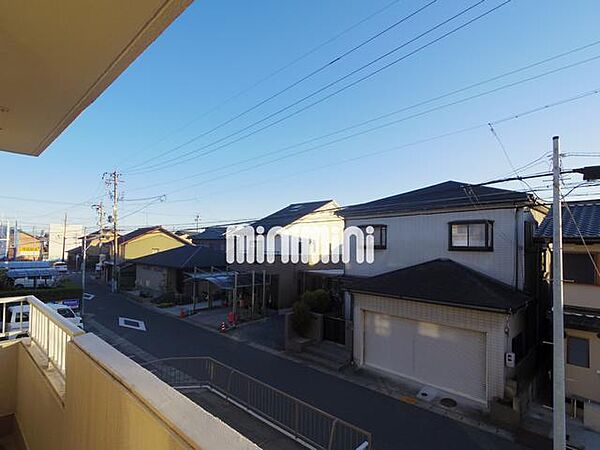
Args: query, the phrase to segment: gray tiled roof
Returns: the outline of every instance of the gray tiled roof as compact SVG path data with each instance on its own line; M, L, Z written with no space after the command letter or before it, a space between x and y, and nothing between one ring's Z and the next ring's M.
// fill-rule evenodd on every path
M218 267L222 267L226 265L225 257L225 253L202 246L184 245L183 246L128 261L131 264L140 264L181 269L192 269L195 267L201 268Z
M584 239L592 241L600 239L600 200L589 200L578 202L568 202L568 208L563 206L562 211L563 239L568 240L581 241L580 231ZM537 230L535 237L545 239L552 239L553 231L553 215L551 210Z
M284 227L309 214L331 202L333 200L325 200L321 201L292 204L270 215L251 223L254 228L260 226L264 227L265 231L266 231L273 227L278 226Z
M204 231L191 235L191 239L194 241L211 240L224 240L227 229L226 227L218 227L207 227Z
M402 213L417 211L503 204L514 204L533 203L533 197L526 193L508 190L476 185L454 181L447 181L442 183L408 192L361 204L346 207L340 214L346 216L375 215L379 214Z
M352 282L348 288L351 291L404 299L476 309L498 311L515 311L526 305L531 298L505 284L491 278L481 273L448 259L437 259L428 262Z

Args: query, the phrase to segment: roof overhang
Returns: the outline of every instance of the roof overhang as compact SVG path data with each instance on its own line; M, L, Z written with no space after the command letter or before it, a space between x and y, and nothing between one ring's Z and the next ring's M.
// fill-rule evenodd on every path
M126 2L113 0L94 1L66 0L57 3L40 0L1 2L0 8L0 150L37 156L139 56L153 40L183 12L192 0L131 0Z
M460 303L420 297L413 297L401 295L394 295L387 293L381 293L347 287L346 290L354 293L373 296L384 297L392 299L397 299L443 306L487 312L503 314L512 314L521 309L527 306L530 302L526 302L516 309L491 307L480 305Z

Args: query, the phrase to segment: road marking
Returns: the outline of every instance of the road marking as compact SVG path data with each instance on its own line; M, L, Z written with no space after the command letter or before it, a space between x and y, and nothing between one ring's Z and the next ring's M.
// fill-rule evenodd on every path
M119 317L118 320L119 325L123 327L134 329L140 331L147 331L146 327L144 322L139 320L128 318L123 317Z

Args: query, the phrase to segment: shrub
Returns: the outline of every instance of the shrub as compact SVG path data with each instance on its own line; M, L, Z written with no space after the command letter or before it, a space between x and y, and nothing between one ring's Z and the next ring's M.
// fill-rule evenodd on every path
M306 302L301 301L297 301L292 305L293 313L291 320L292 320L292 327L300 336L304 336L308 330L310 323L311 319L310 308Z
M318 289L311 291L306 291L303 295L301 301L307 304L311 311L319 313L324 313L328 311L330 306L330 301L329 294L323 289Z

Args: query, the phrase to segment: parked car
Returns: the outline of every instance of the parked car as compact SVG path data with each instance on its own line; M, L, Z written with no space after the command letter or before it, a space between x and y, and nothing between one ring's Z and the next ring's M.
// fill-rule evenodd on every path
M29 319L30 305L18 305L16 306L7 307L7 315L5 327L6 339L14 339L28 336L29 324ZM73 312L73 310L68 306L61 304L48 303L46 306L55 311L61 316L78 327L83 329L82 318Z
M53 267L55 269L61 274L65 274L68 273L68 267L66 262L62 261L56 261L58 262L54 262Z

